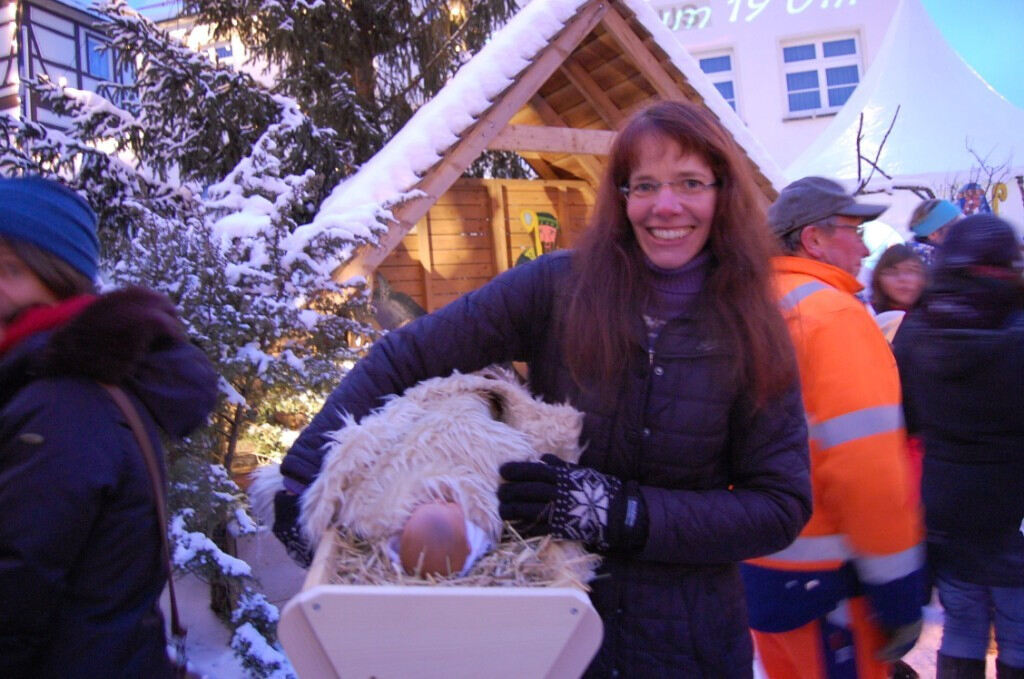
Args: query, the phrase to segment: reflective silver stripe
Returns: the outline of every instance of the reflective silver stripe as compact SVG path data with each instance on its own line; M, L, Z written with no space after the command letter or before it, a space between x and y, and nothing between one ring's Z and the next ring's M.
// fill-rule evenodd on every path
M906 576L922 567L924 562L924 547L919 544L905 550L894 554L883 556L860 557L854 562L861 580L869 584L883 584Z
M802 300L814 293L823 290L827 289L831 287L818 281L811 281L798 286L782 297L779 301L779 305L782 311L787 311L792 309Z
M849 441L876 434L900 430L904 425L902 407L898 404L867 408L847 413L813 424L809 428L809 437L818 442L821 447L830 448Z
M844 535L826 535L828 536L805 537L799 537L788 547L765 558L797 562L809 562L834 560L845 561L851 558L853 554Z

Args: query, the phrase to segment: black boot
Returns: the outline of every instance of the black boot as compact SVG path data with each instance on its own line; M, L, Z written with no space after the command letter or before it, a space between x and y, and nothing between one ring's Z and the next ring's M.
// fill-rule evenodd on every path
M997 679L1024 679L1024 668L1010 666L997 660L996 665L996 673Z
M953 657L939 653L937 657L937 668L936 679L985 679L986 660Z

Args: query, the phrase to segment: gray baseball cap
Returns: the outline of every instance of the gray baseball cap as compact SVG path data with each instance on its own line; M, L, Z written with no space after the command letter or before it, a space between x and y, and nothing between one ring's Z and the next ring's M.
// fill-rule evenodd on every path
M821 177L806 177L795 181L783 188L775 202L770 206L767 217L772 230L780 238L797 229L835 215L861 218L872 221L888 209L886 205L859 203L837 182Z

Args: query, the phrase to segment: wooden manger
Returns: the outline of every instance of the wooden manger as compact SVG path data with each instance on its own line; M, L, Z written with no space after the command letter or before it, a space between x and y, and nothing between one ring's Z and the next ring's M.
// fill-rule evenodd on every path
M394 677L451 678L484 676L507 679L580 677L601 644L603 627L585 592L579 586L449 586L417 580L417 584L338 584L338 563L353 546L335 531L328 531L321 541L301 591L285 605L278 628L279 637L300 679ZM408 576L398 580L413 583Z

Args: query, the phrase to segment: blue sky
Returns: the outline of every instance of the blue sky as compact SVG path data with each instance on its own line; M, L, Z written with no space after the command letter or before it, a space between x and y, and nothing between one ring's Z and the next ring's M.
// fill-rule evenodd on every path
M1024 0L920 0L949 43L988 83L1018 107L1024 108ZM951 94L951 103L955 95Z

